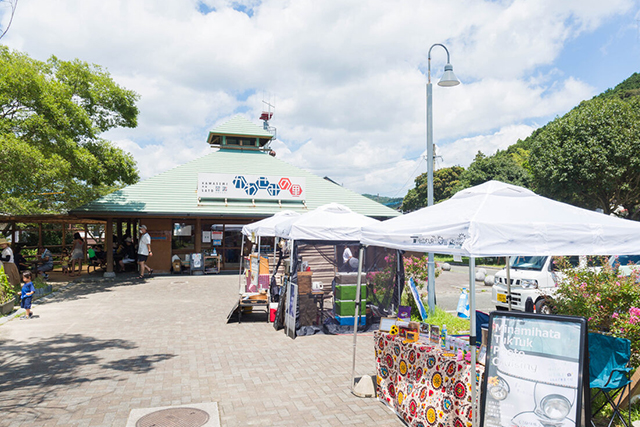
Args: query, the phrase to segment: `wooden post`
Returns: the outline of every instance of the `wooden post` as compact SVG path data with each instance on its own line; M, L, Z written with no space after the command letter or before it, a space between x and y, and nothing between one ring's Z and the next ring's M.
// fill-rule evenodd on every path
M38 246L39 248L43 246L42 233L42 223L38 223L39 236L38 241Z
M625 387L625 391L622 393L619 407L622 408L628 407L628 400L634 396L640 395L640 368L634 374L631 379L631 393L627 392L629 391Z
M201 253L202 251L202 230L201 219L197 217L195 227L195 252L197 253Z
M66 244L66 232L67 224L68 223L64 222L62 224L62 247L61 252L64 253Z
M116 234L118 242L118 243L122 242L122 220L120 219L119 218L116 222L116 228L117 226Z
M107 256L106 265L106 270L103 277L115 277L114 269L113 248L113 220L110 216L109 218L107 218L105 234L105 243Z

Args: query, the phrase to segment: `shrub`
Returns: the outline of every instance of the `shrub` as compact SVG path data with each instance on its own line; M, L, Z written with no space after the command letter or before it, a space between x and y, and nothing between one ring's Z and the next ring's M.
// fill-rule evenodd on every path
M0 305L14 298L15 294L15 290L11 285L5 272L3 266L0 266Z
M606 264L599 270L575 268L568 268L562 264L558 288L551 304L553 311L558 314L587 317L589 324L589 329L611 334L616 337L626 338L631 341L632 363L634 367L640 366L640 286L638 282L638 276L634 273L628 276L620 275Z

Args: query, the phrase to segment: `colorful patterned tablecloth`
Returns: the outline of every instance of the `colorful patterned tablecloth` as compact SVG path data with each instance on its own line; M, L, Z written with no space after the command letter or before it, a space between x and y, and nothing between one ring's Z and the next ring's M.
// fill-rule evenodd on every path
M377 373L377 389L378 399L389 406L411 426L420 427L471 427L471 365L464 361L458 362L455 355L445 353L438 347L428 346L418 342L404 344L402 338L377 331L374 336ZM476 392L480 393L480 379L484 368L479 364L476 379L478 386Z

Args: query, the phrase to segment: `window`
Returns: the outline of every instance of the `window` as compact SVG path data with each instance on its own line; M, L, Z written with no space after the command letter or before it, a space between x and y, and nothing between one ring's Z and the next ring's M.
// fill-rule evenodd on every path
M195 250L195 221L189 221L181 222L175 221L173 225L172 238L172 251L181 251L184 253Z

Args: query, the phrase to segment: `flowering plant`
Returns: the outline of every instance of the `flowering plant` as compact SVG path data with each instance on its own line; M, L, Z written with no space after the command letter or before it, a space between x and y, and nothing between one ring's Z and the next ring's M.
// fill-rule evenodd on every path
M403 293L402 302L403 305L407 305L411 307L412 319L420 320L419 311L415 301L408 286L409 279L413 278L423 303L426 306L428 294L427 290L428 274L428 255L425 255L419 258L418 257L410 256L404 258L405 276L405 289ZM441 274L442 270L439 265L435 262L435 276L436 278Z
M615 337L626 338L631 341L631 363L635 367L640 365L640 287L637 274L633 272L628 276L619 275L605 262L603 267L599 269L561 267L561 274L558 275L559 283L554 297L550 304L554 312L558 314L580 316L588 318L590 329L610 333Z

